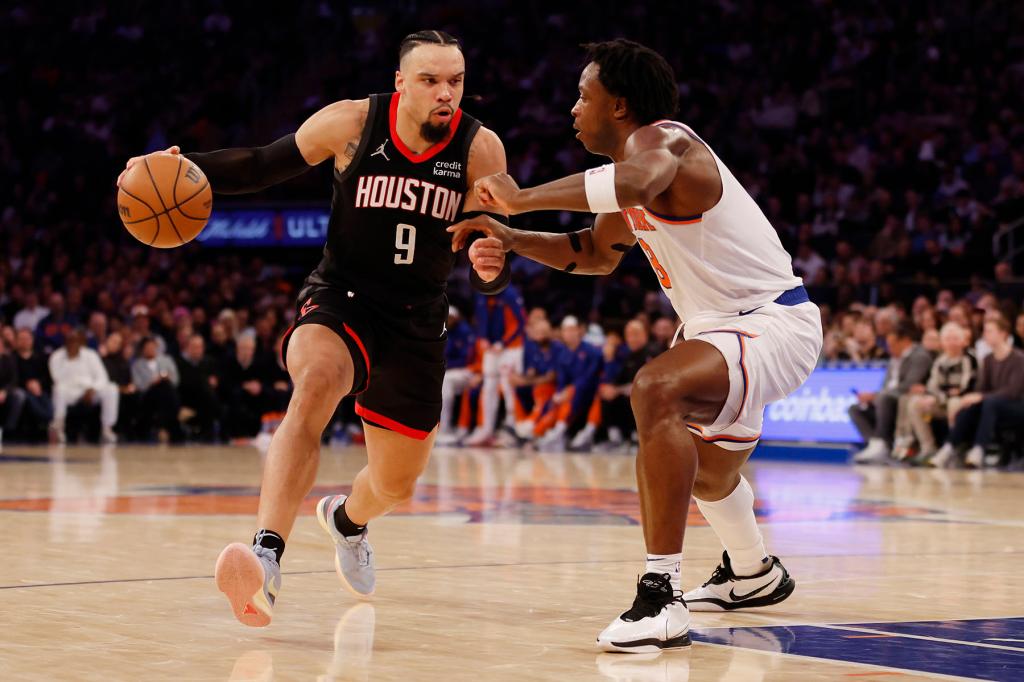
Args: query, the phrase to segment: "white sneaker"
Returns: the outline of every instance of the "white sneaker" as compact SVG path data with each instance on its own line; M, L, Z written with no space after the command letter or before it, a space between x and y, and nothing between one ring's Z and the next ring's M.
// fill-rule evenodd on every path
M680 592L673 589L668 574L646 573L637 582L637 595L631 608L613 621L597 638L597 647L603 651L645 654L658 652L662 650L689 646L691 642L688 634L690 619L688 610Z
M493 439L493 433L482 428L477 427L467 438L463 440L462 445L470 447L479 447L489 445Z
M113 444L117 443L118 438L111 427L105 427L102 429L101 440L101 444Z
M367 539L367 529L359 536L351 538L343 536L336 526L334 520L334 512L348 497L344 495L322 497L316 508L316 516L319 523L335 544L336 554L335 560L336 572L343 586L359 598L368 598L373 595L375 587L375 567L372 548Z
M236 619L249 627L264 627L270 623L275 600L281 586L281 570L274 551L260 546L250 546L240 543L232 543L225 548L218 558L215 570L215 578L218 589L227 596Z
M66 438L65 425L63 421L53 420L49 426L49 439L51 443L58 444L66 444Z
M853 460L857 464L874 463L881 463L889 460L890 451L888 446L883 439L877 438L871 438L866 447L854 455Z
M691 611L727 611L744 608L762 607L776 604L788 598L795 588L795 583L777 557L771 556L765 560L766 568L758 574L747 577L736 576L732 569L728 554L724 551L722 562L715 570L709 580L700 587L685 593L683 597Z
M574 437L570 443L569 449L574 450L588 450L592 448L596 429L594 425L587 423Z
M530 420L519 421L515 426L515 433L520 439L527 440L532 439L535 426L534 421Z
M465 433L461 434L457 431L450 431L438 434L435 441L435 445L442 447L450 447L458 445L461 440L465 437Z
M940 447L938 451L926 462L928 466L936 468L947 468L956 455L954 447L951 444L947 443Z
M965 465L969 468L982 468L984 462L985 454L984 450L981 446L975 445L967 453L965 459Z

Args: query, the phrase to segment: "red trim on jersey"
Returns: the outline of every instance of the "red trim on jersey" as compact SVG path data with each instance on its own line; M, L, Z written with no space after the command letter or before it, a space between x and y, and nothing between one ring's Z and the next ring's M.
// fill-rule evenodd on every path
M355 406L355 412L362 418L378 426L386 428L405 436L419 440L425 440L431 432L419 430L403 425L396 421L366 408L357 402Z
M396 92L392 94L390 105L389 119L390 135L397 149L410 161L414 163L419 163L430 159L445 149L453 137L459 126L462 115L461 107L455 111L450 121L448 133L444 139L430 147L422 153L418 154L408 148L399 136L396 128L398 106L401 94Z

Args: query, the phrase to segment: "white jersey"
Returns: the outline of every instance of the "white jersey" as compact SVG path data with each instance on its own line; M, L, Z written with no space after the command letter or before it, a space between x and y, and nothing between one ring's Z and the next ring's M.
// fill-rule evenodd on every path
M754 200L709 146L686 125L672 121L661 121L654 124L664 128L678 128L706 146L714 158L722 180L722 194L719 203L701 215L677 217L657 214L644 207L627 208L622 211L658 277L661 285L677 313L684 322L701 315L736 315L768 304L784 292L802 284L802 280L793 273L791 257L783 247L775 230Z

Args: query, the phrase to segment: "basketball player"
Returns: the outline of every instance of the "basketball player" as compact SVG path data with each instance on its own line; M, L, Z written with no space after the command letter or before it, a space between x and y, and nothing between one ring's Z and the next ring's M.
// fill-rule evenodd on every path
M366 525L410 498L432 447L440 414L448 306L444 287L455 261L446 229L463 210L480 209L477 198L465 194L473 180L506 169L504 148L498 137L460 109L466 67L459 43L445 32L425 31L407 36L401 43L394 93L336 102L315 113L295 132L263 148L232 149L186 155L205 172L215 193L251 193L293 177L326 160L334 159L334 194L324 256L298 296L296 321L283 340L282 355L295 388L285 418L272 439L264 470L254 545L235 543L223 550L216 565L217 586L226 594L237 619L249 626L267 626L280 584L280 562L300 505L311 489L317 470L321 435L342 397L356 393L356 411L364 421L368 463L354 478L351 494L326 497L318 502L316 516L336 547L335 565L343 585L363 598L374 592L375 570ZM509 269L499 258L472 273L477 290L496 294L508 283Z
M677 109L677 85L669 64L652 50L624 39L587 46L587 63L579 82L579 98L572 110L577 137L590 152L610 157L612 163L529 189L520 189L509 175L500 174L477 181L475 189L487 208L511 214L537 210L574 210L599 214L592 228L567 235L518 231L482 216L448 228L457 235L452 246L460 247L466 234L479 229L488 234L471 256L478 266L497 267L508 250L568 272L599 274L611 273L625 252L638 242L682 321L681 341L638 371L630 397L641 440L636 469L648 558L633 605L597 637L601 650L646 652L689 645L687 604L694 610L728 610L780 603L794 590L794 582L777 558L768 555L753 512L754 494L739 471L759 439L764 405L792 393L809 376L823 343L819 312L792 271L790 258L761 210L711 148L686 125L668 119ZM722 563L703 586L682 594L680 590L681 548L691 493L725 548Z

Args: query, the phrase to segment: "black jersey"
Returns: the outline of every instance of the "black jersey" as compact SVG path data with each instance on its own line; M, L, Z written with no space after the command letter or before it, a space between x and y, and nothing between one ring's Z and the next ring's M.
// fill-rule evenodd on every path
M448 136L419 155L405 147L395 130L399 93L370 95L367 120L356 154L344 172L335 171L332 206L323 258L306 282L338 286L386 305L408 306L436 302L443 294L456 256L451 252L451 235L445 231L460 215L468 187L467 172L469 148L481 124L459 108L452 117Z

